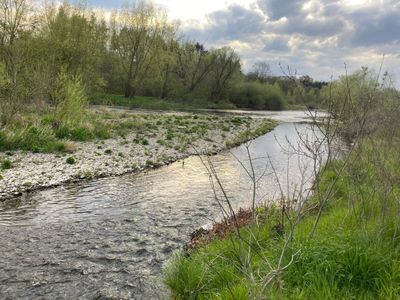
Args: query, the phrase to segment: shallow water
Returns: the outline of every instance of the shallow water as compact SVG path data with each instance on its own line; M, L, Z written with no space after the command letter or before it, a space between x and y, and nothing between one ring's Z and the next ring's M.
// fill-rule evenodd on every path
M214 198L208 174L199 157L190 157L183 162L177 162L165 167L143 173L103 179L43 191L0 204L0 298L20 299L53 298L70 299L80 298L87 299L144 299L165 298L167 293L161 282L162 267L172 254L187 242L189 234L198 227L220 218L221 212ZM289 155L285 150L289 149L288 142L295 148L299 141L298 133L311 134L308 124L283 123L270 133L251 142L250 149L257 175L265 174L258 184L257 200L261 202L281 198L281 193L290 194L303 182L306 188L311 185L310 169L302 174L303 166L310 166L310 159L293 154ZM248 167L246 147L241 147L211 157L211 161L220 177L235 208L250 206L251 186L247 175L233 154ZM273 165L280 183L272 172ZM288 118L293 121L291 114Z

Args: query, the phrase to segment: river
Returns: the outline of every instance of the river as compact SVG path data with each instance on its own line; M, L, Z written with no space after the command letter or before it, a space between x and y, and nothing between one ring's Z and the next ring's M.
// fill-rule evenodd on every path
M158 169L114 178L107 178L45 190L0 203L0 299L150 299L165 298L167 294L161 278L162 269L168 259L188 241L191 232L201 226L219 218L221 214L210 185L209 175L198 157L192 157ZM258 184L257 201L264 202L280 198L280 191L290 194L301 185L307 189L311 185L312 177L310 171L303 172L305 166L310 167L310 159L285 151L299 144L298 132L304 135L313 134L302 112L257 112L257 116L274 118L283 122L271 132L252 141L249 148L258 175L265 174ZM247 175L234 156L248 166L246 150L243 146L210 157L211 161L222 181L235 208L250 206L251 186ZM274 168L277 176L271 173Z

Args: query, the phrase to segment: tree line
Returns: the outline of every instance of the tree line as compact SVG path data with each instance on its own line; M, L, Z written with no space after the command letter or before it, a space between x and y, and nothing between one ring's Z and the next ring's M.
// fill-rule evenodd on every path
M138 95L156 97L173 101L208 103L230 102L237 106L261 109L282 109L285 103L296 103L316 92L321 87L309 87L302 90L282 78L271 75L256 64L253 71L248 74L242 72L240 57L231 47L207 49L202 44L188 39L179 32L178 24L168 21L166 12L150 3L142 1L129 2L122 8L113 12L110 17L83 6L67 4L38 6L31 0L0 0L0 94L2 123L13 117L23 108L30 106L37 108L54 107L56 112L58 107L75 106L84 100L83 94L92 95L98 92L121 94L130 99ZM69 103L72 96L77 96L73 105Z

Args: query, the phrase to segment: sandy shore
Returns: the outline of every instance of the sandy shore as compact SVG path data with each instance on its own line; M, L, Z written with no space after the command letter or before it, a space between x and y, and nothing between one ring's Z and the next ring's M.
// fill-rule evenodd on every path
M114 118L143 118L144 129L139 134L135 129L123 136L119 136L106 140L99 140L88 142L73 142L73 152L60 154L34 153L18 151L11 153L0 153L0 157L6 158L12 162L12 169L4 170L0 173L0 201L33 191L61 185L66 183L101 177L118 176L123 174L137 172L171 163L197 153L206 154L216 153L267 131L265 127L267 120L246 117L182 114L163 114L159 113L145 114L124 113L114 112ZM67 159L73 157L74 163L70 164ZM264 131L254 132L264 126Z

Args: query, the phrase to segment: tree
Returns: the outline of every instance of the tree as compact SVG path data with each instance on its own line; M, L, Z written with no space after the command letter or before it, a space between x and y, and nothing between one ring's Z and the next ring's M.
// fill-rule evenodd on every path
M29 59L30 50L27 46L27 42L31 37L32 31L34 27L35 21L30 1L26 0L0 0L0 64L3 64L4 77L7 78L8 86L3 92L0 98L1 102L1 118L2 123L7 123L20 110L23 101L27 99L30 91L29 85L26 81L28 77L27 70Z
M240 73L240 59L238 55L234 51L234 50L228 47L223 48L212 51L211 55L213 55L215 63L213 65L212 79L211 86L210 100L213 100L217 102L222 99L229 86L231 80L235 75Z
M112 38L111 42L112 48L120 58L124 68L126 76L125 83L125 97L134 97L140 85L147 76L150 69L155 60L158 56L163 37L168 30L167 18L164 12L145 2L141 1L133 3L128 3L124 10L121 11L114 17Z
M249 73L249 77L253 80L258 81L262 83L264 83L268 82L269 76L270 78L272 74L270 66L267 62L260 61L255 63L254 62L251 72Z
M49 71L55 79L63 67L67 72L74 76L81 75L86 87L90 90L97 90L105 85L105 80L100 72L103 59L105 55L108 38L108 30L104 20L93 13L82 8L72 7L68 5L63 5L57 8L53 7L47 10L47 20L45 28L42 31L42 38L47 49L44 51L46 64L51 66Z
M207 97L200 89L201 85L207 81L212 71L215 61L215 56L211 55L209 51L205 50L205 47L197 42L197 43L187 41L181 44L177 42L174 55L175 59L174 69L171 71L175 76L179 86L175 92L176 96L183 98L193 97L206 99Z

